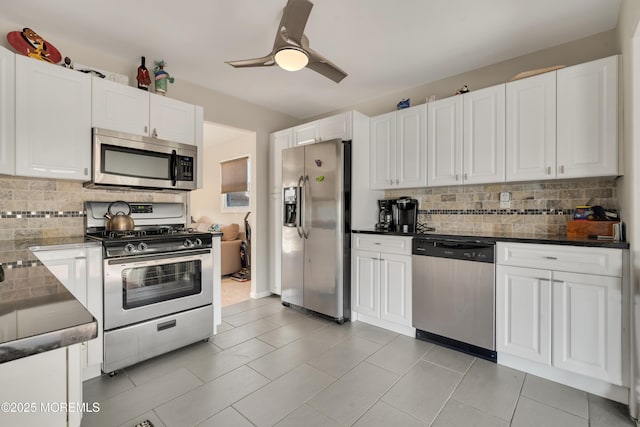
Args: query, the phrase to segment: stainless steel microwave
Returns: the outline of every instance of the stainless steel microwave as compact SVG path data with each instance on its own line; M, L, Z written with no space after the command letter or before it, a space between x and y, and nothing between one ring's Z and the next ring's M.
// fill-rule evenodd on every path
M189 191L196 188L197 146L190 145L97 128L93 128L92 158L92 180L83 185L89 188L103 188L107 187L116 188Z

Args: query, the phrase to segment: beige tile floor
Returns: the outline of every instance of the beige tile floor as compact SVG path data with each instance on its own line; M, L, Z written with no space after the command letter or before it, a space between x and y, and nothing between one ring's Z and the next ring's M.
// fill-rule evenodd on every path
M251 285L251 281L249 280L245 282L239 282L232 279L228 276L223 276L221 282L221 296L222 302L221 306L224 307L242 302L250 298Z
M574 389L444 348L358 322L340 325L284 307L276 297L249 300L223 308L223 323L219 333L208 342L200 342L120 371L112 378L105 376L84 383L85 402L100 402L100 412L85 415L82 426L131 426L147 418L156 426L345 426L349 425L370 427L383 426L586 426L597 427L633 426L626 406Z

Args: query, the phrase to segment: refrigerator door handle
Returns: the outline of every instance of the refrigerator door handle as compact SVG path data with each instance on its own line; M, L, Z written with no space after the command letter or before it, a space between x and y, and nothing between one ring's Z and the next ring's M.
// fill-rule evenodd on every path
M302 232L305 239L309 238L310 231L305 229L307 213L307 187L310 194L310 188L309 177L307 174L304 178L303 186L302 186L304 207L303 208L304 216L301 221Z
M296 198L296 210L297 214L296 225L296 229L299 237L302 238L304 237L302 227L302 218L303 214L302 209L302 203L301 198L303 193L302 188L304 182L304 178L301 174L298 181L298 186Z

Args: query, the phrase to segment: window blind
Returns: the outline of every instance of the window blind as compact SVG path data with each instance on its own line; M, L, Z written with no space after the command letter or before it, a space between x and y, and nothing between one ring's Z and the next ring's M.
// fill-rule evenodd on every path
M248 191L248 157L243 157L226 161L220 163L221 169L221 193L223 194L237 192L244 192Z

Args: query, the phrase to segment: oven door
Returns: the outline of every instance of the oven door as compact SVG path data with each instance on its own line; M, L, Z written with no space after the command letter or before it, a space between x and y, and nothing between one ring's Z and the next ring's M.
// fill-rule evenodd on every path
M109 259L104 260L104 329L108 330L211 304L213 300L213 256L211 250L195 250L172 253Z

